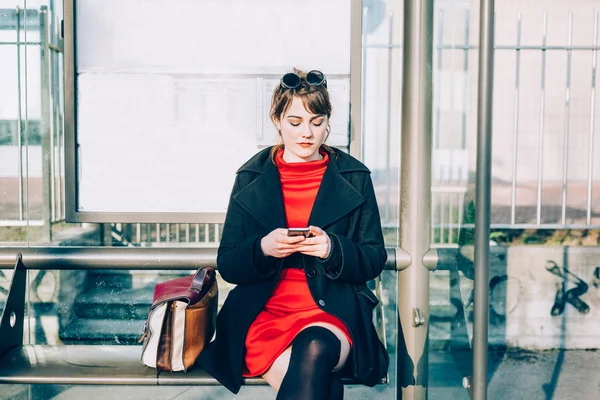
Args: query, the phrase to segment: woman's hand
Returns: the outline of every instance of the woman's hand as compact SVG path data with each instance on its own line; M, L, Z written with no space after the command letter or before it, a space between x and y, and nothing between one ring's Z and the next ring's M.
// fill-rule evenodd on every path
M315 226L309 226L311 237L307 238L303 241L295 246L295 251L301 252L303 254L318 257L324 259L328 257L331 250L331 240L328 234L320 228Z
M260 245L264 255L267 256L271 256L277 258L283 258L288 256L297 251L298 243L302 242L305 240L304 236L287 236L287 229L277 228L261 239Z

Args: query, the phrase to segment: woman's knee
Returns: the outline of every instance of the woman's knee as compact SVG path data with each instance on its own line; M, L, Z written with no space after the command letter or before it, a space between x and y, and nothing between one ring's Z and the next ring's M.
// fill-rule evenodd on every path
M337 336L327 328L316 326L311 326L301 331L293 340L292 345L291 359L306 365L323 366L327 365L330 371L335 367L339 360L341 349L341 343Z
M329 330L336 335L341 344L341 348L338 361L336 365L333 370L334 372L338 372L342 370L348 358L351 348L350 343L345 333L341 329L336 326L327 323L317 322L307 326L307 327L318 326L325 328Z
M301 365L296 366L308 371L315 372L313 367L325 367L328 369L323 371L327 373L341 369L346 362L350 348L349 343L341 331L336 332L328 327L317 325L312 325L303 329L294 339L291 347L289 347L280 354L269 369L263 376L267 383L276 390L279 390L282 382L290 366L291 358L294 357L294 362Z

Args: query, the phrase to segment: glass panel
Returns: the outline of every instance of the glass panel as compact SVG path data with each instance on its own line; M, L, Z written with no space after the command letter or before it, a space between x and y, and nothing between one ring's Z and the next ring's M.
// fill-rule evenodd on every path
M77 8L77 132L80 211L127 212L225 212L236 169L260 148L276 142L277 134L268 116L272 91L279 77L293 66L309 69L320 69L326 73L335 111L329 144L348 147L350 47L350 1L288 1L264 0L260 2L186 1L175 8L167 1L146 2L142 1L79 1ZM289 21L312 11L317 10L319 20L324 21L318 29L301 29ZM204 195L204 187L211 187L211 196Z
M572 381L568 374L578 374L584 383L588 376L580 368L571 370L565 359L583 360L583 354L575 349L599 347L591 331L597 328L594 322L595 288L600 286L597 258L598 225L595 199L597 195L598 120L597 87L593 77L597 74L598 24L597 10L584 2L566 3L553 1L540 8L517 2L496 2L496 36L493 135L492 230L490 242L489 398L568 398L573 396L563 382ZM431 342L444 337L450 349L442 355L456 364L457 378L470 371L470 355L463 352L472 340L473 308L473 228L475 208L476 125L478 10L473 2L461 4L438 1L436 18L434 131L436 140L434 163L434 243L458 254L445 270L431 274ZM582 384L576 396L584 398L594 385ZM430 383L448 372L437 368L430 376ZM528 380L508 378L505 373L510 370L511 378L527 374ZM464 158L457 158L456 150L464 151ZM543 51L543 45L554 46L552 51ZM565 301L569 289L572 302Z
M435 272L430 274L430 315L429 338L430 344L429 367L429 397L437 399L469 399L468 392L462 387L462 377L472 375L472 359L471 346L472 334L473 244L473 214L475 150L473 125L476 119L477 79L477 53L472 50L478 38L478 10L473 2L437 1L434 11L433 98L433 120L431 237L432 247L437 249L442 261ZM470 224L469 230L464 227L466 223Z
M403 19L401 1L363 1L363 43L362 48L363 64L362 118L361 125L363 140L362 159L371 171L381 217L386 247L398 247L398 211L399 189L398 183L400 167L399 149L401 110L402 53L401 48ZM397 275L395 271L384 271L381 276L382 290L382 300L384 305L385 339L390 358L389 376L390 382L387 386L376 387L377 392L358 386L346 394L357 393L357 398L395 398L395 390L402 390L397 387L396 370L398 324L397 309Z

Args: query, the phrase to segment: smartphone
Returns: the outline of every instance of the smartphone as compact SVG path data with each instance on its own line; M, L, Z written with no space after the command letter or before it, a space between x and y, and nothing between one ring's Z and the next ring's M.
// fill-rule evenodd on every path
M310 229L307 227L303 228L288 228L287 236L300 236L309 237L311 236Z

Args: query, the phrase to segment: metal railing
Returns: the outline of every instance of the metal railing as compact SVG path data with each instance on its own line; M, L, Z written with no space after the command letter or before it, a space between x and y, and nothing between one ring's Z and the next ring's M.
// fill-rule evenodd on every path
M45 240L51 240L51 231L50 227L52 223L64 220L64 191L62 166L64 163L62 95L62 60L63 46L59 31L60 23L47 6L42 6L39 11L30 9L24 10L18 6L13 10L4 13L9 17L0 22L2 30L13 30L15 34L15 41L0 41L0 46L14 46L16 62L17 104L16 126L17 180L17 213L15 219L0 219L0 226L5 227L38 226L44 227ZM34 220L29 217L30 204L29 200L30 152L38 138L34 136L34 121L30 120L28 113L29 104L28 93L40 93L41 115L39 122L39 137L41 144L41 170L43 190L43 220ZM30 46L40 47L40 89L31 91L28 85L28 51ZM39 32L39 41L28 40L28 34Z
M515 54L514 88L511 94L501 98L496 98L496 116L500 107L508 102L512 102L513 115L503 115L498 117L512 119L512 149L510 169L510 199L508 204L492 203L492 229L599 229L600 225L593 217L600 217L593 209L593 193L597 185L594 179L594 148L596 136L596 83L599 43L599 22L598 9L592 13L593 34L588 45L574 45L573 40L573 13L569 12L565 19L566 33L566 45L547 45L548 13L545 9L541 12L542 26L539 45L522 45L523 20L521 12L516 14L516 43L512 45L499 44L494 46L495 54L511 52ZM457 245L459 228L474 228L474 221L466 220L464 211L468 206L464 199L469 191L474 199L473 178L468 176L468 156L467 152L469 88L476 86L476 71L471 71L469 62L473 51L479 51L479 46L470 42L471 11L467 8L463 9L462 26L457 29L463 43L451 44L445 42L444 28L457 22L451 19L443 8L437 8L436 15L434 54L434 68L433 153L432 219L431 224L433 244L441 246ZM555 207L545 206L543 201L545 153L551 150L545 145L548 86L547 74L566 76L562 110L555 109L552 113L562 112L564 117L560 187L560 205ZM519 182L520 166L517 160L521 149L520 143L524 131L537 131L537 154L533 155L537 166L537 175L535 180L536 200L532 210L521 215L517 194L521 186ZM520 54L524 52L538 53L541 58L539 95L539 113L536 126L523 126L524 122L519 113L522 98L525 90L521 77L523 66ZM451 148L443 147L442 132L444 126L441 96L443 88L449 83L444 62L447 58L457 60L457 52L459 62L448 68L463 74L463 81L453 84L459 86L460 120ZM586 154L581 154L586 166L585 177L581 177L577 182L585 180L585 207L576 210L584 217L569 218L568 187L575 182L569 171L569 162L574 161L569 156L569 142L578 135L587 145ZM573 88L572 77L574 73L589 74L591 83L587 100L579 97L580 102L589 104L589 121L576 121L570 117L573 100ZM390 62L382 67L387 75L388 82L392 82L393 71L391 63L393 52L402 50L402 45L393 42L394 13L388 15L388 42L368 43L366 34L363 39L363 55L365 59L374 56L370 49L385 51ZM386 168L378 185L386 187L379 192L386 195L379 199L382 204L382 217L385 226L397 229L397 221L393 221L390 212L391 188L398 183L391 180L394 166L390 166L389 144L384 152ZM575 71L572 59L573 52L589 53L590 67L578 63ZM565 67L548 64L547 52L564 53ZM390 128L392 116L388 108L387 119L386 143L389 143L392 133ZM574 122L586 123L588 129L576 131L571 128ZM509 216L502 215L502 208L509 208ZM554 214L544 218L545 211ZM363 128L365 135L369 134L368 128ZM392 100L388 94L387 103Z
M137 247L149 247L158 246L162 247L175 246L179 247L188 245L194 247L217 247L221 238L222 224L162 224L158 223L154 224L144 224L140 223L134 224L116 223L111 225L111 235L113 240L123 245Z

